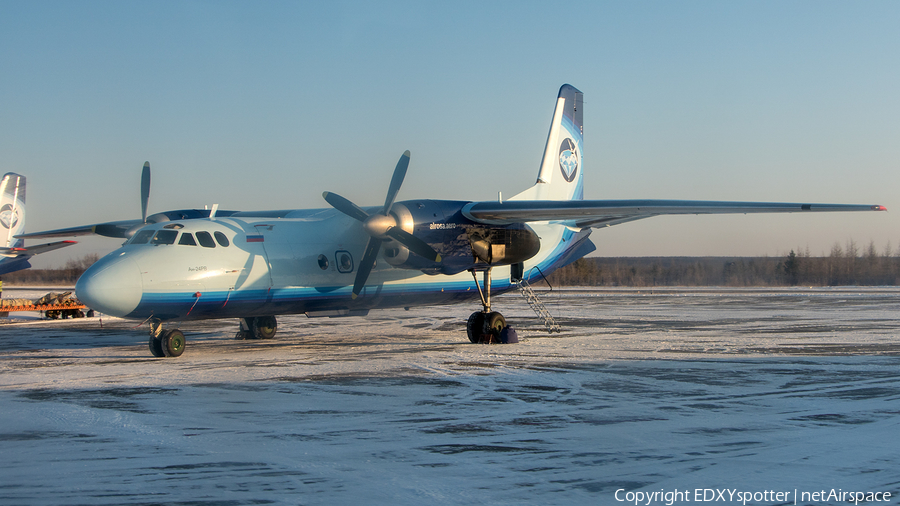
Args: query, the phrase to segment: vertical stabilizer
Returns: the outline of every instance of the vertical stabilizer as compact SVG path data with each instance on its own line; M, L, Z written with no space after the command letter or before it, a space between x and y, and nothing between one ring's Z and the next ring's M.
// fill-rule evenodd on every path
M516 196L511 200L579 200L583 198L582 170L583 152L583 94L571 85L565 84L560 88L537 180L533 187Z
M68 240L38 245L26 249L23 239L15 236L23 234L25 225L25 199L26 177L13 173L6 173L0 181L0 275L6 274L31 267L29 260L32 256L75 244L75 241Z
M0 181L0 247L21 247L22 240L13 237L24 232L25 218L25 199L26 177L13 173L6 173Z

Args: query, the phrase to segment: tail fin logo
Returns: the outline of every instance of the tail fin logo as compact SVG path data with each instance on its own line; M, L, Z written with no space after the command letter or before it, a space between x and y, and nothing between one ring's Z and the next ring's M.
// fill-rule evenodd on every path
M0 210L0 226L5 228L14 230L19 221L18 210L13 208L12 204L4 204Z
M565 138L560 145L559 162L561 173L567 182L573 182L577 174L579 162L577 148L573 140L569 138Z

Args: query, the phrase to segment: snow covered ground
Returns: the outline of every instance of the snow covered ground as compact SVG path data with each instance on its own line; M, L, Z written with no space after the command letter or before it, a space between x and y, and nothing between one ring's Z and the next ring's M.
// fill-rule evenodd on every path
M751 492L749 504L795 504L827 504L848 504L826 496L832 492L891 492L890 503L900 502L900 453L896 439L900 425L900 289L788 289L780 290L556 290L543 298L563 327L563 334L548 336L522 299L510 294L496 298L495 304L517 328L522 342L515 345L471 345L465 338L464 321L475 305L378 311L365 318L319 319L280 316L278 336L273 341L235 341L236 320L187 323L181 327L189 339L186 353L178 359L150 358L145 327L111 318L51 321L21 318L0 326L0 504L559 504L635 504L638 492L659 492L649 504L742 503L736 492Z

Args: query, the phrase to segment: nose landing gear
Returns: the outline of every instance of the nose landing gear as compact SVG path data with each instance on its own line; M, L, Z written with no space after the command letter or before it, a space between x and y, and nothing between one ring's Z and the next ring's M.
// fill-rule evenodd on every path
M163 328L161 322L150 322L150 329L149 347L152 355L159 358L166 357L177 357L182 355L185 349L186 341L184 334L179 329L174 329L168 330Z
M153 356L158 358L167 357L178 357L183 354L186 344L186 339L182 331L175 329L164 329L161 321L150 321L149 348ZM240 329L236 335L236 339L273 339L277 330L277 319L273 316L264 316L262 317L249 317L240 319Z

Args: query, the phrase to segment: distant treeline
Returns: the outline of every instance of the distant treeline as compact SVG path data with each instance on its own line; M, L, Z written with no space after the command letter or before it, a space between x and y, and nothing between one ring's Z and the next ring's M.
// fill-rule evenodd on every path
M69 260L63 268L53 269L28 269L3 275L2 280L5 286L73 286L84 271L99 259L99 255L95 254L91 254L77 260Z
M900 285L900 256L892 254L890 247L880 254L871 245L862 255L852 240L844 248L837 244L828 256L812 257L808 252L800 253L791 252L783 258L763 257L651 257L583 258L549 275L549 282L555 286L622 286L637 287L660 286L839 286L849 285L866 286Z

